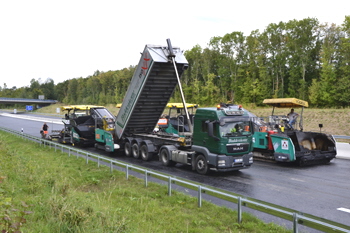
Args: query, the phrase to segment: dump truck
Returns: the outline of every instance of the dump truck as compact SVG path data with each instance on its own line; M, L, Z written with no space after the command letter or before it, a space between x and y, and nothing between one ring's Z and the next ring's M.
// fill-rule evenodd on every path
M187 125L188 131L177 134L163 132L153 132L176 87L178 86L184 107L186 103L182 90L180 78L188 66L188 62L179 47L172 47L169 38L166 46L146 45L126 93L115 120L115 130L110 131L100 128L95 128L95 147L111 152L122 151L128 156L145 160L150 160L156 155L164 166L173 166L177 163L191 166L192 170L196 170L200 174L206 174L211 171L230 171L248 168L253 164L252 146L253 126L247 111L239 106L223 106L197 109L192 123L187 108L185 108L185 117L183 123Z
M255 128L254 135L254 147L253 151L254 157L269 159L279 162L295 162L301 165L311 164L328 163L335 158L337 153L336 148L336 142L333 136L329 134L318 132L306 132L303 128L303 116L304 108L308 107L308 102L297 98L276 98L274 99L266 99L262 102L273 107L271 116L265 117L260 117L252 116ZM295 119L291 119L286 115L274 115L275 108L287 108L291 109L298 108L302 109L300 115L293 113Z
M65 143L74 145L87 146L95 146L95 128L101 128L107 131L113 131L115 128L114 122L116 117L111 113L104 106L90 105L69 105L67 106L62 106L61 109L65 113L65 117L62 120L64 126L62 130L51 130L51 133L48 137L49 140L54 140L60 143Z

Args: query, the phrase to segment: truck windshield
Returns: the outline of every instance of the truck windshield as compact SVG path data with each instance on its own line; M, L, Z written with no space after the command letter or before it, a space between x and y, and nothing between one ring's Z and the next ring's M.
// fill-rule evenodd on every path
M251 133L250 124L251 126L250 121L239 121L235 122L227 122L223 125L220 125L220 134L222 137L229 136L246 135L250 135Z
M114 116L106 109L102 108L98 109L93 110L98 114L99 118L104 118L113 119L114 121Z

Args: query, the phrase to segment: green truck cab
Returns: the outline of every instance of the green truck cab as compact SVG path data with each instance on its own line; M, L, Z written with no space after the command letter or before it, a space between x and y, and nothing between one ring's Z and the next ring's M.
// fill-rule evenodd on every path
M245 168L249 168L253 162L252 145L253 126L248 113L241 106L233 105L221 105L216 108L201 108L197 109L194 119L193 142L192 149L197 152L207 151L205 155L208 162L209 168L219 171L226 171L239 170Z

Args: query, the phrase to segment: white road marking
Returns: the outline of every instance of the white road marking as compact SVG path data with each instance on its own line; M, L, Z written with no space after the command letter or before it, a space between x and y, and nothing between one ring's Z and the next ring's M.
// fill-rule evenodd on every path
M11 114L7 113L2 113L1 115L8 117L10 117L24 119L35 121L45 122L50 123L59 124L63 124L62 120L58 119L50 118L39 117L24 115Z
M295 178L291 178L291 180L302 182L306 182L303 180Z
M336 209L342 211L349 213L350 213L350 209L345 208L341 207Z

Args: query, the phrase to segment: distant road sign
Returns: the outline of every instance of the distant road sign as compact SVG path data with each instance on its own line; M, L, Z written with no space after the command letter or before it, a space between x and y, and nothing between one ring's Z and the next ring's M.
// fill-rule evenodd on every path
M26 105L26 111L33 111L33 106L29 105Z

